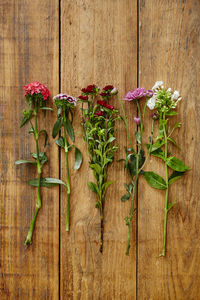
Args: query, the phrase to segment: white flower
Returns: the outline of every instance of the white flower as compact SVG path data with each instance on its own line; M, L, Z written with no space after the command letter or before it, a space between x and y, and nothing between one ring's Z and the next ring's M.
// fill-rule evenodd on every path
M175 100L177 100L178 99L180 95L178 91L176 89L172 95L172 99Z
M163 81L158 81L156 82L155 82L154 86L152 88L153 91L160 88L164 88L163 83Z
M110 93L113 95L116 95L118 92L118 90L115 86L111 91Z
M167 91L170 92L173 90L170 88L168 88Z
M155 107L156 101L156 97L154 96L152 97L148 100L147 105L150 110L153 110Z

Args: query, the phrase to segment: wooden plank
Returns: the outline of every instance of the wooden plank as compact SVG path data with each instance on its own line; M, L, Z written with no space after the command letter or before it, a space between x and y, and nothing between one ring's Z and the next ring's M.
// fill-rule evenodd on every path
M192 169L185 177L173 185L170 189L170 199L178 203L170 212L168 217L167 238L167 252L165 258L157 258L158 254L162 252L164 211L164 192L153 189L140 179L139 189L138 256L138 299L199 299L200 291L199 279L200 262L199 239L200 218L199 201L199 136L200 132L199 113L199 97L200 91L199 84L200 54L199 23L200 7L199 1L164 1L160 0L152 1L142 0L140 4L139 18L140 24L139 63L139 85L150 89L156 80L163 80L166 86L179 90L184 98L178 107L179 115L173 120L182 122L182 128L175 134L175 138L181 146L181 151L175 150L174 154L184 160ZM164 171L159 160L152 157L145 170L153 170L164 176ZM150 121L145 128L147 133L150 129ZM149 112L149 121L151 117Z
M82 139L80 123L81 118L80 109L77 108L74 126L78 132L76 142L81 149L84 155L83 165L78 173L72 170L73 155L71 155L71 184L72 188L71 201L71 222L70 233L65 232L66 202L66 192L62 189L61 203L61 299L136 299L136 272L135 223L133 229L131 255L127 258L125 254L126 249L127 229L123 218L128 214L130 203L125 204L121 203L120 198L124 193L123 183L127 181L122 166L116 161L110 168L108 177L116 182L109 188L105 209L104 246L103 254L99 254L100 223L99 213L95 207L95 198L93 193L88 189L87 182L93 178L88 166L88 159L86 146ZM119 88L121 97L130 89L136 87L137 73L137 32L136 1L111 0L95 1L88 0L82 1L68 1L61 1L61 63L62 67L61 78L62 92L66 92L75 96L79 96L81 88L94 83L102 87L106 84L113 84ZM120 123L118 135L120 147L115 160L121 158L124 154L123 146L126 145L125 130ZM126 108L131 122L135 112L135 105ZM65 178L65 158L62 154L61 167L62 178Z
M58 248L59 239L58 230L59 193L57 188L53 189L42 189L42 199L43 205L38 217L32 244L27 250L23 244L35 209L36 189L28 186L26 180L36 177L32 167L24 166L14 166L14 161L20 158L30 158L30 152L36 148L32 137L28 135L28 126L19 129L22 116L21 112L26 106L24 98L23 85L35 80L47 84L53 95L58 89L58 1L49 0L45 1L29 1L21 0L11 1L3 0L0 4L0 51L1 55L0 60L1 65L0 72L0 116L1 120L0 139L0 170L1 174L0 197L1 201L0 236L0 299L26 299L58 299L58 261L59 257ZM54 177L58 176L58 150L51 137L47 149L47 154L51 161L45 168L46 175ZM46 127L51 136L51 129L55 118L48 112L46 119L42 117L38 127Z

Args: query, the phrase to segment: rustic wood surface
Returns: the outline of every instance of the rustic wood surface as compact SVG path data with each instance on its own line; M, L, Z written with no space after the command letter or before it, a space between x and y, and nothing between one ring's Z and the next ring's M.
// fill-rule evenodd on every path
M19 0L13 1L3 0L0 4L0 186L0 300L58 299L91 300L103 299L150 300L196 300L200 299L200 272L199 229L200 221L199 204L199 145L200 129L199 116L200 26L200 3L196 0L173 1L117 0L50 0L40 1ZM60 91L78 96L82 87L94 83L102 87L107 84L113 84L119 88L121 97L129 90L141 86L150 89L156 80L162 80L168 85L181 91L183 100L179 107L179 115L173 118L174 122L179 121L183 124L174 136L182 147L181 151L175 149L175 154L193 169L186 176L172 186L170 190L170 198L177 203L168 215L167 248L166 258L157 258L162 249L164 208L164 192L150 188L141 178L138 187L138 214L133 219L130 257L125 256L127 233L124 218L129 213L130 203L123 203L119 200L124 193L124 183L127 179L121 164L116 161L122 157L127 141L123 123L118 123L117 138L119 146L115 161L109 170L109 179L115 181L108 190L105 207L103 255L99 253L100 224L99 213L95 206L95 195L88 189L87 182L93 179L92 173L88 166L88 159L86 146L82 139L81 116L80 108L76 110L74 124L76 131L76 145L83 151L84 161L80 171L73 171L74 154L70 152L71 205L70 214L70 233L65 232L66 204L66 192L63 188L42 189L42 208L39 213L33 238L33 243L29 248L24 248L24 242L35 208L36 189L27 185L27 180L36 177L35 170L29 166L14 166L14 161L21 158L29 158L31 153L35 148L33 137L28 135L28 125L20 129L21 111L26 107L23 94L23 85L35 80L40 81L48 86L52 96ZM45 176L65 178L65 157L62 151L60 157L58 149L51 137L51 132L56 116L48 111L46 118L41 117L40 128L46 127L50 135L46 151L50 160L44 168ZM132 119L136 114L136 107L132 103L125 105L129 125L133 133L136 129ZM155 170L163 176L163 169L157 158L152 158L146 166L146 170ZM151 124L151 113L148 114L149 119L145 128L146 138ZM118 103L111 103L118 107Z

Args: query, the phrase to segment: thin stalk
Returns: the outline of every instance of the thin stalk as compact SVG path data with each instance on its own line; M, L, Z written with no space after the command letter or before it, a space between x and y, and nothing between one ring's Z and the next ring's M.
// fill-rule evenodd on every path
M41 184L41 178L42 166L40 162L39 155L39 147L38 140L39 138L37 126L37 112L36 110L34 111L35 123L34 136L36 143L37 164L38 180L37 193L37 197L35 213L33 218L28 232L27 237L25 241L25 245L31 244L32 237L35 225L37 215L41 206L41 190L40 192Z
M70 186L69 169L68 151L68 145L66 131L67 131L66 118L65 110L63 111L64 119L64 141L66 157L66 175L67 193L67 203L66 220L66 231L69 231L69 227L70 211Z
M160 256L165 256L166 250L166 243L167 227L167 223L168 205L168 194L169 190L168 175L168 167L166 163L167 155L167 139L166 126L164 122L163 126L165 142L165 170L166 184L167 188L166 189L165 206L164 226L164 230L163 245L163 250ZM164 113L163 119L165 122L165 115Z
M130 145L132 149L134 154L136 154L131 140L130 137L130 136L127 123L127 119L124 108L123 104L121 100L117 94L117 98L121 106L123 114L124 122L126 130L127 135L129 142Z

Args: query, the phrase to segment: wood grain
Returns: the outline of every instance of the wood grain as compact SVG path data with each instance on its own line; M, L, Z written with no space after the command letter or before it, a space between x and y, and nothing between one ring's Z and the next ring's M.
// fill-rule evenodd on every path
M170 199L178 202L168 215L167 240L167 253L165 258L157 258L158 254L162 251L164 211L164 192L153 189L140 179L139 188L138 255L138 299L188 299L199 299L200 291L199 278L200 264L199 235L200 221L199 194L199 138L200 134L199 111L199 98L200 90L199 86L200 54L199 50L200 42L200 24L199 20L200 10L200 1L148 1L142 0L140 4L139 17L140 30L139 39L139 85L150 89L156 80L163 80L166 86L181 91L183 99L178 108L179 116L171 118L171 123L178 121L182 122L182 128L173 135L181 147L181 151L173 149L173 154L185 161L192 169L184 178L174 184L170 189ZM160 160L152 157L145 170L153 170L164 176L164 170ZM150 121L146 127L146 133L150 128ZM149 121L151 116L149 112Z
M109 179L116 181L108 190L105 208L104 235L104 247L103 254L99 254L100 224L99 212L95 207L95 196L88 188L87 182L93 179L92 173L89 169L86 145L83 141L80 123L81 118L80 109L77 109L74 125L77 133L76 142L84 154L84 161L80 171L75 173L72 168L73 158L71 154L71 183L72 187L71 204L71 222L70 233L65 233L66 199L66 192L62 190L61 202L61 299L136 299L136 259L135 236L135 224L133 224L132 249L130 257L125 256L127 233L124 218L128 213L130 204L121 203L120 198L124 193L123 183L127 181L121 164L115 161L109 170ZM81 88L94 83L102 87L107 84L113 84L119 88L121 97L128 90L136 87L137 71L137 16L136 1L109 0L97 1L83 0L85 1L61 1L61 80L62 92L66 92L75 96L79 96ZM126 144L125 132L122 123L118 125L119 130L117 136L120 143L119 150L116 156L116 160L125 155L123 148ZM131 122L135 111L135 106L126 108ZM65 178L65 158L62 154L61 164L62 168L62 178ZM118 107L118 103L112 103Z
M58 299L58 292L59 288L58 281L58 254L59 244L58 226L59 194L58 189L42 189L42 208L39 213L33 239L33 243L27 250L23 245L35 209L36 189L27 185L27 180L36 177L35 171L29 166L14 166L14 161L20 158L30 158L30 152L36 151L33 137L28 135L29 125L25 126L21 129L19 128L22 117L22 110L26 108L23 90L23 85L35 80L40 81L48 86L52 93L58 92L58 10L57 1L29 1L23 0L9 1L3 0L0 4L0 83L0 118L1 122L0 137L0 193L1 197L0 240L0 299L18 299L22 300L39 299ZM47 154L50 159L48 166L44 167L46 175L54 177L58 176L58 151L51 138L47 147ZM51 137L51 128L55 119L51 113L47 113L46 120L42 117L39 124L39 128L46 127ZM41 150L43 142L41 141Z

